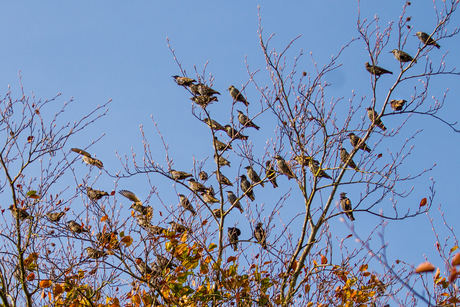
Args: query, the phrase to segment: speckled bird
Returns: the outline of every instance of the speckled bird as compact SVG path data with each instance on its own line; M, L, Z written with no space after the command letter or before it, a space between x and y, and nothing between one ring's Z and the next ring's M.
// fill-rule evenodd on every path
M372 74L376 76L380 76L383 74L393 74L392 72L385 69L381 67L377 66L370 65L369 62L366 62L365 65L367 71Z
M259 131L260 127L253 123L242 111L238 110L238 119L241 125L245 126L246 127L252 127Z
M103 164L102 161L92 157L89 153L85 151L78 148L71 148L71 150L81 155L82 155L82 160L89 165L93 165L101 169L103 168Z
M217 137L212 137L214 138L213 145L218 151L225 151L229 149L232 149L232 146L229 144L224 143L217 139Z
M219 156L216 154L214 154L214 159L217 165L217 162L221 167L226 165L230 167L231 166L229 161L224 158L225 157Z
M216 177L217 181L223 185L228 186L233 186L232 182L225 176L221 173L218 170L216 173Z
M158 254L157 256L156 254L157 262L157 263L161 269L162 270L166 269L165 268L173 269L178 266L174 264L172 260L173 259L169 259L163 256Z
M247 107L249 104L249 103L240 92L239 90L232 85L228 88L230 94L234 101L235 102L239 101L244 103Z
M198 85L197 84L193 84L193 83L189 85L189 89L192 93L192 94L196 96L200 95L198 88Z
M135 261L136 266L138 270L141 274L143 276L148 274L149 275L153 274L152 273L152 269L140 258L136 258Z
M160 226L155 225L151 225L147 230L148 230L150 234L155 235L160 235L165 233L166 229Z
M346 163L350 155L349 154L345 148L341 148L340 150L341 150L340 154L340 158L343 163ZM351 158L348 163L348 166L356 170L357 171L359 171L359 169L356 165L354 161Z
M414 60L410 55L405 52L400 50L395 49L390 52L391 53L393 53L394 57L400 62L404 63L406 62L410 62ZM415 60L414 62L416 63L417 61Z
M222 131L226 131L226 129L216 121L212 119L206 118L202 120L211 128L215 131L222 130Z
M245 192L247 197L248 197L253 201L255 200L255 196L252 188L251 187L251 183L248 181L246 176L244 175L242 175L240 176L241 180L240 185L243 192Z
M94 259L98 259L107 256L107 253L103 251L95 249L91 247L86 247L88 248L85 248L88 258Z
M191 215L196 215L196 212L193 207L191 203L186 196L182 194L178 194L178 195L180 198L180 203L183 208L191 212L193 214Z
M419 38L421 42L427 45L432 45L438 48L438 50L441 46L431 37L427 33L419 31L415 35Z
M250 179L253 185L259 183L260 183L263 188L264 186L264 184L257 173L256 173L252 167L253 166L246 166L245 168L247 171L248 178Z
M258 243L261 244L262 248L267 249L266 240L266 233L264 229L263 228L262 229L263 225L262 223L258 223L255 228L254 231L254 236Z
M274 169L272 161L266 161L266 175L268 179L269 179L275 189L276 188L278 187L276 180L276 172Z
M247 140L248 138L248 136L243 135L229 125L225 125L224 128L227 134L230 138L235 139Z
M280 172L283 174L287 175L289 180L292 178L296 178L295 174L292 171L287 163L280 155L276 155L274 158L277 160L277 164Z
M71 231L77 233L88 232L90 231L84 228L78 223L72 220L67 222L68 227Z
M46 214L47 218L52 222L59 222L63 215L64 217L65 213L63 212L58 212L52 213L50 212Z
M16 219L20 219L18 220L22 221L28 218L32 219L32 218L26 210L21 208L14 208L14 205L10 205L8 208L9 211L10 209L12 216Z
M172 178L177 181L178 180L182 180L186 179L193 176L193 175L186 172L181 171L177 171L173 169L172 169L168 172L170 173Z
M209 180L208 179L208 174L204 171L200 171L199 175L198 175L200 179L200 180L205 181Z
M352 205L350 199L347 197L346 196L347 193L343 192L341 193L340 194L340 202L342 209L346 214L351 221L353 221L355 220L353 216L352 207Z
M309 166L310 170L315 177L322 178L327 178L332 180L332 177L327 174L324 170L320 168L319 163L317 163L314 159L310 159L309 162Z
M227 191L227 198L231 206L236 208L240 210L241 213L245 212L244 211L240 203L237 198L232 191Z
M209 87L201 83L200 83L196 85L198 85L198 92L202 95L209 96L216 95L214 94L220 95L220 93Z
M202 95L198 96L195 96L190 98L191 100L203 108L205 108L211 103L214 101L218 101L217 97L213 96L207 96Z
M354 134L355 133L349 133L348 135L351 143L353 147L357 147L359 143L361 143L359 147L359 149L361 149L368 152L371 152L371 150L363 141L362 143L362 139Z
M400 111L402 110L404 105L407 101L405 100L396 100L394 99L390 101L390 105L393 110L396 111Z
M384 131L388 130L387 129L383 123L381 119L382 118L377 118L378 116L377 112L373 109L374 108L369 107L367 108L366 108L368 116L368 117L374 125L378 127Z
M213 215L217 218L221 218L222 216L222 214L220 208L217 208L212 210ZM224 211L225 213L225 210Z
M181 86L189 86L193 84L193 83L197 81L191 78L185 77L181 77L177 75L173 75L175 76L171 76L174 78L176 83Z
M241 234L241 230L235 227L228 227L228 234L229 242L231 245L234 251L238 251L238 245L239 237Z
M95 201L100 199L105 196L109 196L109 194L107 192L99 190L92 189L91 187L86 187L87 195L90 199Z
M126 190L120 190L119 193L130 200L134 202L133 203L130 207L130 209L132 209L142 214L147 216L147 215L151 217L153 213L153 208L150 206L143 206L141 201L140 200L133 192Z
M177 233L181 233L186 232L186 231L191 232L189 228L185 226L180 224L173 221L171 221L167 223L171 225L171 230Z

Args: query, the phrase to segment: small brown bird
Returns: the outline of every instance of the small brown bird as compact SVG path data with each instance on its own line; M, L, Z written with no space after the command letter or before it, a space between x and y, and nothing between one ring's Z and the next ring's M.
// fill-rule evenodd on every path
M148 231L149 231L152 226L150 222L151 220L151 216L145 216L141 214L140 215L136 215L135 217L139 226Z
M391 108L395 111L401 111L404 105L407 101L405 100L396 100L394 99L390 101Z
M177 223L173 221L170 221L172 222L167 223L171 225L171 230L177 233L182 233L186 231L191 232L191 230L187 227L183 225Z
M222 216L222 214L220 208L216 208L218 209L213 209L212 211L213 215L217 218L221 218ZM225 210L224 211L225 213Z
M230 94L234 101L234 103L238 101L243 102L247 107L249 104L249 103L240 92L238 89L236 89L232 84L228 89Z
M340 195L340 202L342 209L346 214L351 221L353 221L355 220L353 216L351 201L346 196L347 193L343 192Z
M290 180L292 178L297 178L290 168L286 161L279 155L277 155L274 157L277 161L277 164L280 172L288 176L288 180Z
M206 192L208 190L204 185L200 183L195 181L195 179L191 178L187 180L189 181L189 186L192 191L197 192Z
M248 171L247 172L248 178L250 179L253 185L260 183L262 186L263 188L264 186L264 184L257 173L256 173L252 167L253 166L248 166L244 168Z
M230 138L235 139L247 140L248 138L249 137L241 134L236 130L229 125L225 125L224 128L227 134Z
M12 215L15 219L20 219L18 220L22 221L26 219L29 218L33 219L28 213L25 209L19 208L14 208L14 205L10 205L8 209L10 210Z
M242 111L238 110L238 119L241 125L245 126L246 127L252 127L259 131L260 127L253 123Z
M154 235L160 235L165 233L166 229L162 227L155 225L151 225L148 229L151 234Z
M222 130L222 131L226 131L226 129L216 121L212 119L206 118L203 121L212 129L215 131Z
M427 45L432 45L438 48L438 50L441 46L431 37L426 33L420 31L415 34L419 38L421 42Z
M231 166L229 161L224 158L224 157L216 155L215 153L214 155L214 159L216 163L217 163L221 166L229 165L228 166L230 167Z
M322 178L327 178L332 180L332 176L331 178L324 170L320 168L319 163L313 159L310 159L309 162L309 166L310 170L315 177Z
M391 53L393 53L394 57L399 61L403 63L408 62L410 62L414 60L410 55L405 52L400 50L395 49L390 52ZM414 62L416 63L417 61L415 60Z
M199 175L198 175L200 179L200 180L205 181L209 180L208 179L208 174L204 171L200 171Z
M207 96L201 95L199 96L195 96L190 98L192 101L199 105L203 108L205 108L211 103L214 101L218 101L217 97L213 96Z
M244 211L239 201L238 202L238 198L234 195L232 191L227 191L227 198L231 206L236 208L240 210L241 213L245 212Z
M201 192L202 199L207 203L210 204L218 203L220 202L219 199L215 198L210 192L209 194L209 190L206 192Z
M360 137L357 136L353 133L349 133L348 135L350 139L350 141L353 147L357 147L359 143L359 149L361 149L368 152L371 152L371 150Z
M266 175L269 179L275 189L276 188L278 187L276 180L276 172L274 169L272 161L266 161Z
M258 243L261 244L262 248L267 249L266 240L266 233L264 229L262 228L263 224L262 223L258 223L255 228L254 231L254 236Z
M78 223L72 220L70 221L68 221L67 224L69 228L71 231L77 233L88 232L90 231L82 227L82 225L78 224Z
M46 215L51 222L59 222L62 216L66 214L64 212L60 212L52 213L50 212L46 214Z
M370 65L369 62L366 62L365 65L367 71L376 76L380 76L383 74L387 74L385 73L392 74L392 72L385 69L381 67L377 66Z
M225 151L229 149L232 149L232 146L229 144L224 143L217 139L217 137L212 137L214 138L213 145L218 151Z
M135 261L136 266L138 270L143 276L148 274L149 275L153 274L152 273L152 269L140 258L136 258Z
M217 181L223 185L228 186L233 186L232 182L225 176L218 171L216 173L216 177Z
M377 112L373 109L373 108L369 107L365 110L367 110L368 117L374 125L378 127L384 131L388 130L387 129L383 123L381 119L382 118L377 118L378 116Z
M345 148L341 148L340 157L341 160L344 164L349 158L349 154ZM356 170L357 171L359 171L359 169L356 165L354 161L351 159L350 159L347 165L352 168Z
M173 75L175 76L172 76L175 80L176 83L181 86L189 86L193 84L196 80L186 77L181 77L177 75Z
M189 85L189 90L196 96L200 95L198 88L198 85L197 84L193 84L193 83Z
M234 251L238 251L238 238L241 234L241 230L235 227L228 227L228 234L229 242L231 245Z
M138 197L132 192L128 190L119 190L119 194L120 194L125 197L134 202L130 207L130 209L132 209L142 214L143 215L147 215L151 216L153 213L153 208L150 206L143 206L142 203Z
M220 95L220 93L209 87L201 83L200 83L196 85L198 85L198 91L201 95L210 96L214 95L215 94Z
M95 190L90 187L86 187L87 195L90 199L95 201L100 199L105 196L109 196L109 194L107 192L99 190Z
M89 247L85 248L88 257L92 259L99 259L99 258L107 256L107 253L103 251L95 249L91 247Z
M185 195L181 194L177 195L180 197L180 203L183 208L191 212L193 214L191 215L196 215L196 213L191 203Z
M103 162L95 158L91 158L93 157L87 152L78 148L71 148L71 150L83 156L82 159L83 161L89 165L93 165L101 169L103 168Z
M182 180L186 179L193 176L192 175L192 174L187 173L182 171L177 171L173 169L172 169L168 172L170 173L172 178L177 181L178 180Z
M255 196L252 188L250 183L245 175L242 175L240 176L241 180L240 185L243 192L245 192L247 197L251 199L251 201L253 201L255 200Z
M178 266L176 265L172 262L172 259L169 259L161 255L157 255L156 258L157 258L157 262L162 271L163 270L166 268L173 269Z

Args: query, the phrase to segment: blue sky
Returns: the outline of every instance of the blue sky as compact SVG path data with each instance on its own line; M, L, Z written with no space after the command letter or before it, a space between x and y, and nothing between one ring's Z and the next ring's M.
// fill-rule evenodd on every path
M220 123L228 123L231 100L226 89L232 84L239 88L248 81L246 59L251 71L260 70L255 77L260 85L269 81L257 33L259 4L265 40L271 33L276 33L270 45L280 51L295 37L302 34L287 54L288 64L303 50L304 56L299 60L298 74L303 71L314 72L309 52L321 68L341 47L359 35L356 29L357 3L344 1L303 1L260 3L253 1L226 2L220 1L189 2L183 1L138 1L134 3L117 1L35 2L16 1L1 3L0 35L1 49L0 72L0 95L5 95L10 84L14 97L20 97L18 71L22 71L22 81L26 94L42 99L51 98L58 92L62 93L56 105L73 98L75 102L65 117L70 121L111 99L108 115L79 135L69 147L85 147L105 132L104 138L89 150L104 161L104 166L112 174L122 169L114 153L129 154L132 147L142 157L142 146L139 126L143 125L158 163L165 165L164 149L150 118L155 118L174 159L176 169L187 171L192 170L193 156L200 161L210 155L209 170L213 165L210 141L202 136L209 138L209 131L190 114L191 106L188 92L177 86L171 77L180 71L167 45L167 36L178 59L189 76L194 77L194 64L200 74L208 60L206 75L212 74L215 78L213 87L222 93L219 101L212 106L211 112ZM397 146L418 129L424 130L412 143L415 147L408 163L401 169L403 174L413 174L437 164L433 171L405 186L407 190L414 186L414 193L409 197L400 201L402 205L415 208L422 198L427 196L431 176L436 182L436 195L432 213L439 230L443 230L437 207L441 203L452 226L460 213L457 200L458 135L440 123L430 118L415 116L394 142ZM422 216L403 222L390 222L385 234L392 262L397 258L416 265L424 260L423 254L436 263L433 235L427 217ZM327 94L330 100L343 97L346 103L354 91L358 97L370 97L370 78L363 64L369 60L363 41L356 41L337 60L344 65L325 78L332 84ZM458 120L458 77L432 78L430 94L440 99L444 91L449 88L445 109L440 113L450 121ZM361 15L369 20L378 14L382 28L399 18L404 1L361 1ZM430 2L414 3L408 8L415 31L431 32L437 22ZM255 147L255 156L261 159L266 140L274 136L275 121L270 113L257 117L256 123L262 127L260 131L246 130ZM445 59L448 67L458 67L460 44L457 37L439 42L443 48L430 52L431 59L436 62L447 52ZM280 189L274 190L270 187L256 190L257 204L267 204L280 197L279 190L295 185L279 177ZM400 66L389 52L397 46L396 33L392 33L390 43L382 53L379 65L397 72ZM165 203L177 205L178 200L170 182L153 176ZM380 220L357 212L355 225L357 232L365 236ZM119 181L119 187L133 191L143 199L142 187L149 189L144 177ZM250 102L249 113L260 112L260 95L250 83L245 92ZM332 233L340 239L349 233L337 217L330 221ZM114 180L102 174L97 186L111 191L114 187ZM233 212L228 226L239 221L242 229L249 231L247 220ZM305 210L295 199L300 196L295 193L286 205L292 212ZM394 80L394 76L381 78L378 89L383 95ZM419 39L409 38L405 51L414 55L419 45ZM412 95L412 85L396 89L395 95ZM235 167L225 176L233 178L238 175L236 167L240 162L231 154ZM400 119L394 117L383 120L388 127L395 127ZM352 201L359 199L359 188L348 194ZM384 153L393 149L388 143L378 148ZM389 200L378 205L389 211ZM451 22L451 28L458 24L459 19L456 15ZM128 202L120 196L116 201L124 203L127 211ZM88 169L81 165L82 177Z

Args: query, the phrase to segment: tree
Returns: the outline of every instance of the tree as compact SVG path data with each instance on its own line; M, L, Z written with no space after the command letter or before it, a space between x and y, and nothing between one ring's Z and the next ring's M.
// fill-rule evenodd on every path
M402 131L414 114L436 118L458 132L456 125L448 122L438 114L446 98L431 105L428 99L430 79L442 75L459 76L441 59L439 66L433 65L429 58L438 48L429 38L441 42L458 34L458 29L449 30L449 21L457 8L458 0L445 4L437 25L420 44L418 50L409 56L402 53L414 31L406 12L411 2L406 3L398 22L381 30L378 16L369 21L359 15L357 26L359 38L353 39L322 67L314 62L315 72L297 74L300 52L288 69L289 57L297 39L293 39L281 52L268 48L273 36L265 38L260 21L259 37L270 80L269 85L259 85L259 72L248 69L249 79L243 87L229 86L229 96L221 89L213 89L214 76L206 77L206 67L190 79L170 46L182 75L174 78L186 101L191 94L191 113L198 122L188 133L210 149L208 156L194 158L192 170L175 169L177 159L171 157L169 146L154 122L164 147L166 164L157 163L158 152L141 127L144 150L142 159L135 152L120 158L122 171L107 170L89 147L80 148L70 143L72 136L106 114L106 103L73 124L59 124L60 115L71 105L72 100L51 118L42 114L58 98L36 102L25 96L15 101L9 92L2 101L2 124L5 141L0 157L3 173L2 192L11 191L11 215L4 214L0 297L4 306L26 305L85 306L292 306L385 306L393 297L402 306L415 305L421 301L431 305L456 304L458 256L453 260L457 244L438 248L450 274L449 278L436 273L432 292L426 275L419 275L413 283L414 269L409 265L397 268L387 260L385 243L377 250L369 245L379 227L364 239L346 219L359 221L369 214L384 220L406 220L429 212L435 193L434 187L416 206L402 207L397 200L408 196L404 182L424 176L427 170L407 176L403 167L411 152L412 135ZM343 99L329 98L327 76L342 65L337 62L349 46L357 44L368 50L369 57L362 64L370 73L370 100L365 93L359 100L354 93L345 107ZM387 92L378 87L390 72L378 67L380 57L392 48L400 70L392 72L394 81ZM352 234L335 242L330 221L339 216ZM136 178L147 179L151 185L150 191L130 191L123 186ZM395 97L395 89L408 84L414 88L412 97ZM259 126L276 131L271 139L265 140L257 137ZM260 92L260 104L244 95L251 85ZM393 203L391 215L378 210L377 205L385 200ZM105 192L99 186L110 177L115 179L113 190ZM170 181L171 190L159 191L154 181ZM399 119L397 128L384 125L392 116ZM435 268L426 263L415 271L422 274ZM270 204L258 203L262 194L272 195ZM428 297L421 296L417 288L420 284L428 292ZM168 205L170 195L177 195L177 204ZM219 125L220 119L229 115L230 124ZM378 259L383 267L372 267L371 259ZM72 206L80 197L84 207ZM81 158L87 165L75 163ZM178 112L190 112L183 107Z

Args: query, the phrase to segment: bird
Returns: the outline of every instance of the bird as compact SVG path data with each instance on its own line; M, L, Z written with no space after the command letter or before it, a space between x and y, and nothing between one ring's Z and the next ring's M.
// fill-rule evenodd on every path
M193 83L189 85L189 89L192 93L193 94L196 96L200 95L198 88L198 85L197 84L193 84Z
M239 101L244 103L247 107L249 104L249 103L240 92L238 89L236 89L232 84L228 89L230 94L234 101L235 102Z
M152 269L140 258L136 258L135 261L136 266L138 270L141 274L142 275L151 275L152 273Z
M234 251L238 251L238 238L241 234L241 230L235 227L228 227L228 234L229 242L231 245Z
M96 235L96 243L100 246L104 246L109 245L110 248L115 248L115 249L119 247L119 243L117 239L118 234L117 230L112 232L108 232L98 233Z
M189 183L189 186L192 191L197 192L206 192L208 189L202 184L198 182L193 178L189 178L191 179L188 179Z
M88 232L90 231L82 227L82 225L78 224L78 223L72 220L70 221L68 221L67 224L69 228L71 231L77 233Z
M237 198L232 191L227 191L227 198L231 206L239 209L242 214L244 211L240 203Z
M220 208L217 208L212 210L213 214L216 218L221 218L222 216ZM225 210L224 211L225 213Z
M153 228L155 227L151 225L150 220L151 222L151 217L145 216L141 214L140 215L136 215L135 217L139 226L148 231L152 231L152 227Z
M130 209L132 209L142 214L143 215L147 215L151 216L153 213L153 208L150 206L143 206L142 203L138 197L132 192L128 190L119 190L119 194L120 194L125 197L134 202L130 207Z
M349 154L345 148L341 148L340 157L341 160L344 164L349 158ZM359 169L356 165L354 161L351 159L350 158L347 165L352 168L356 170L357 171L359 171Z
M209 180L208 179L208 174L204 171L200 171L200 173L198 175L200 179L200 180L205 181Z
M410 55L405 52L400 50L395 49L390 52L391 53L393 53L394 57L399 61L403 63L408 62L414 61L416 63L417 61L413 59Z
M270 181L275 189L276 188L278 187L276 180L276 173L274 169L272 161L266 161L266 176Z
M175 76L172 76L175 80L176 83L181 86L189 86L195 82L197 81L191 78L185 77L181 77L177 75L173 75Z
M95 249L91 247L89 247L85 248L88 257L92 259L99 259L99 258L107 256L107 253L103 251Z
M217 139L218 138L214 136L213 139L213 146L219 151L225 151L229 149L232 149L232 146L229 144L224 143Z
M109 196L109 194L107 192L99 190L95 190L90 187L86 187L87 195L90 199L95 201L100 199L105 196Z
M182 180L186 179L193 176L193 175L186 172L181 171L177 171L173 169L172 169L168 172L170 173L172 178L177 181L178 180Z
M353 216L352 207L350 199L347 197L346 196L347 193L343 192L341 193L340 194L340 202L342 209L346 214L351 221L353 221L355 220Z
M255 196L250 183L245 175L242 175L240 176L241 180L240 185L243 192L245 192L247 197L250 198L251 202L255 200Z
M247 171L248 178L250 179L253 185L259 183L264 187L264 183L263 182L260 178L258 174L256 173L252 167L253 166L246 166L245 168Z
M89 165L93 165L101 169L103 168L103 164L102 161L92 157L89 153L85 151L78 148L71 148L71 150L83 156L82 158L84 162L88 164Z
M391 108L395 111L401 111L404 105L407 101L405 100L396 100L394 99L390 101Z
M281 173L287 175L289 180L292 178L297 178L290 168L288 164L286 162L280 155L276 155L274 158L277 160L277 164L279 169Z
M60 212L52 213L50 212L46 214L46 215L51 222L59 222L61 218L65 213L64 212Z
M182 194L178 194L178 195L180 198L180 203L183 208L191 212L193 214L191 215L196 215L196 212L193 207L191 203L186 196Z
M383 123L381 119L382 118L377 118L378 116L377 112L373 109L374 108L369 107L367 108L366 108L368 116L372 123L384 131L388 130L387 129Z
M225 176L218 171L216 173L216 177L217 181L223 185L229 186L233 186L232 182Z
M177 223L173 221L169 222L169 223L171 226L172 231L176 232L177 233L182 233L186 231L187 231L191 232L189 228L183 225Z
M359 143L361 143L358 148L368 152L371 152L371 150L360 137L357 136L353 133L349 133L348 135L350 139L350 141L353 147L357 147Z
M230 138L235 139L247 140L248 138L249 137L241 134L236 130L229 125L225 125L224 128L227 134Z
M220 95L220 93L209 87L201 83L200 83L196 85L198 85L198 92L202 95L211 96L215 94Z
M32 218L26 210L21 208L15 208L14 205L10 205L8 209L10 210L12 215L15 219L20 219L18 220L22 221L28 218Z
M427 45L432 45L438 48L438 49L441 47L434 39L430 37L427 33L419 31L415 35L419 38L421 42Z
M172 259L169 259L163 256L158 254L157 256L156 254L157 262L161 270L163 270L166 268L173 269L177 266L172 262Z
M198 95L200 96L195 96L190 98L192 101L199 105L203 108L205 108L211 103L214 101L218 101L217 97L213 96Z
M212 119L206 118L203 121L213 130L217 131L219 130L226 131L226 129L220 124L216 121Z
M389 74L393 74L392 72L385 69L381 67L377 66L370 65L369 62L366 62L365 65L367 71L372 74L376 76L380 76L387 73Z
M237 109L238 113L238 119L241 125L245 126L246 127L252 127L259 131L260 127L253 123L242 111L238 110Z
M310 170L315 177L322 178L327 178L332 180L332 176L331 178L324 170L320 168L319 163L313 159L310 159L309 162L309 166Z
M165 233L166 229L162 227L155 225L150 225L150 227L148 227L149 232L154 235L160 235Z
M230 167L231 166L229 161L224 158L225 157L219 156L216 154L214 154L214 158L215 162L219 164L221 166L229 165L228 166Z
M266 233L264 229L262 228L263 224L259 222L256 226L254 230L254 236L257 241L257 242L261 244L262 248L267 249L266 240Z

